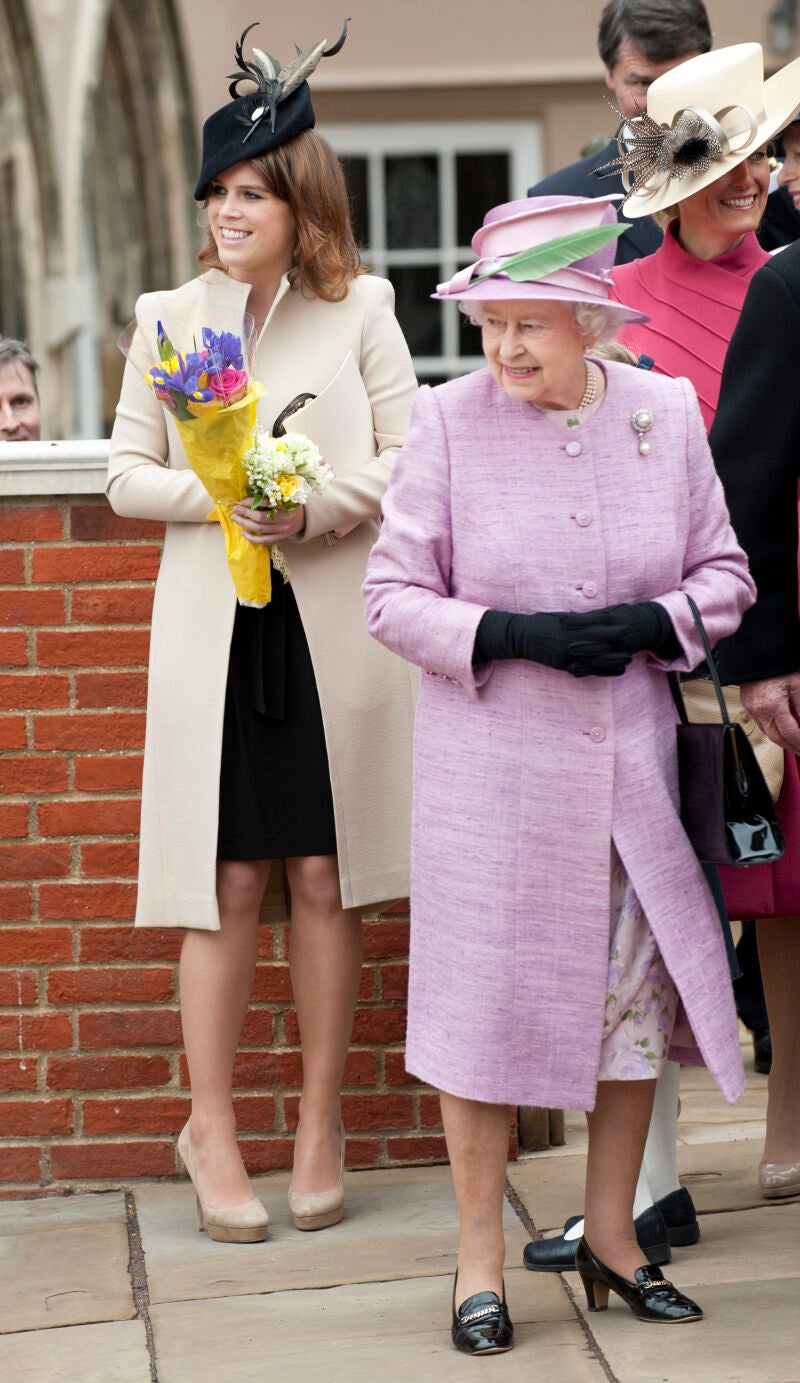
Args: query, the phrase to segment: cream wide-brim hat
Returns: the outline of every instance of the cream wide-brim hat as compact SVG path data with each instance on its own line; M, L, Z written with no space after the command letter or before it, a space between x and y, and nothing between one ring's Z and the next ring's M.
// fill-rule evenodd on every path
M648 87L646 115L628 120L618 135L623 178L630 172L637 149L640 156L659 139L654 126L660 126L666 139L682 116L699 116L722 146L722 156L712 156L706 168L696 172L675 160L670 171L656 163L650 176L640 173L633 190L624 201L622 216L633 219L657 212L682 201L725 175L780 132L800 107L800 57L764 81L763 50L759 43L744 43L697 55L662 74Z

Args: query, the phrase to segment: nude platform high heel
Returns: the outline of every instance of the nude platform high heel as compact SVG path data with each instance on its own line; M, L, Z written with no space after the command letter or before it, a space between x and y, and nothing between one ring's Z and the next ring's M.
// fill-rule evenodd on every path
M299 1230L307 1231L320 1229L331 1226L341 1221L343 1214L344 1191L343 1182L345 1155L345 1132L343 1124L340 1124L340 1172L336 1187L323 1192L296 1192L290 1187L288 1193L289 1204L295 1226Z
M267 1238L269 1221L268 1211L257 1197L232 1207L215 1207L203 1201L198 1189L190 1142L188 1121L178 1137L178 1151L186 1171L195 1189L198 1231L206 1231L212 1240L231 1243L245 1243L258 1242Z

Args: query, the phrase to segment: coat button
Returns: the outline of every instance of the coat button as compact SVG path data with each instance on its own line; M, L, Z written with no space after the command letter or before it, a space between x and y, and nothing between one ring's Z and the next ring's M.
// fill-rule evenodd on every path
M577 525L583 528L588 527L592 522L592 517L588 513L582 512L575 516Z
M565 450L568 456L573 457L579 456L582 451L581 443L576 440L570 440L565 446Z
M592 599L596 597L598 593L598 588L595 582L591 581L586 581L582 587L582 592L586 598Z
M606 738L606 732L602 727L596 726L591 728L589 735L590 739L595 743L602 743Z

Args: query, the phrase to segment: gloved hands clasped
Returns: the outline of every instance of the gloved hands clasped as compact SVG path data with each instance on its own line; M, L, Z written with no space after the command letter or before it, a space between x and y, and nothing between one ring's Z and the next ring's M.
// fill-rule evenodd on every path
M526 615L490 610L481 618L476 635L474 661L482 663L498 659L524 659L567 672L576 677L622 675L636 652L647 649L666 658L679 655L680 647L667 611L654 601L631 605L621 604L582 614L559 612Z

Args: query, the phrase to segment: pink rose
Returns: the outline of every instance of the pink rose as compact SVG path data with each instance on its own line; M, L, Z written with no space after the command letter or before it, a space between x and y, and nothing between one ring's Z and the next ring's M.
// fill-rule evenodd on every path
M206 387L227 404L237 402L246 394L248 383L248 377L246 372L230 367L226 367L218 373L209 373Z

